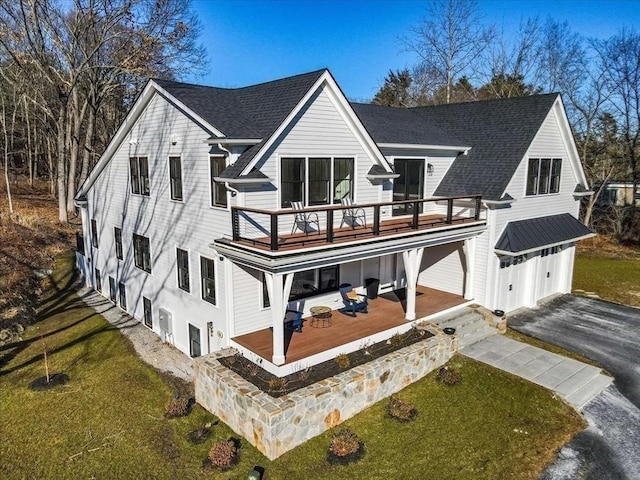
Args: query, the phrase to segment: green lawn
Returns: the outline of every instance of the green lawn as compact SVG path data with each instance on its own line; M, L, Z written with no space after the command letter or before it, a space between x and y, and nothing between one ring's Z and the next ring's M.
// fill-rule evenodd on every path
M603 299L614 302L634 306L640 306L640 257L613 258L609 255L600 255L596 252L589 252L577 255L575 261L573 284L573 290L581 290L595 293Z
M241 451L241 463L224 475L202 470L202 462L212 442L233 435L223 423L214 427L214 436L202 446L191 445L185 438L188 432L214 418L198 406L187 418L163 419L164 405L173 393L169 385L155 370L138 360L129 341L80 301L69 288L71 257L58 263L48 298L42 304L39 326L28 331L23 342L0 348L0 479L108 478L113 479L233 478L244 479L255 464L265 467L268 480L316 478L341 479L438 478L473 479L536 478L542 467L553 459L555 451L583 427L582 419L569 407L552 397L549 391L460 356L449 362L463 373L463 383L449 388L435 382L433 374L405 389L400 396L418 406L418 418L410 424L399 424L384 416L384 401L344 423L365 441L367 453L359 463L348 466L329 466L326 462L326 451L332 431L322 434L271 463L245 441ZM68 374L71 382L50 391L34 392L26 388L30 381L43 374L42 339L46 343L51 370Z

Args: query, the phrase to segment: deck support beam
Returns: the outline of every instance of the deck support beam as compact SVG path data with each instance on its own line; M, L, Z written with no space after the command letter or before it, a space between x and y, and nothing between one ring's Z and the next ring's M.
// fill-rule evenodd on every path
M405 318L410 321L415 320L416 316L415 308L416 304L416 297L417 281L420 270L421 262L424 250L424 247L402 252L407 284L406 289L406 307Z
M293 280L294 273L284 274L275 274L264 272L265 280L270 301L273 331L273 349L272 362L276 365L282 365L285 363L284 340L284 319L287 307Z

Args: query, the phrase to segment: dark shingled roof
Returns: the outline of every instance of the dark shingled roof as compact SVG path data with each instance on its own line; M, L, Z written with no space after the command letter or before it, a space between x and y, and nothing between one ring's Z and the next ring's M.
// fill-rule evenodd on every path
M442 196L481 194L486 200L499 200L556 99L557 93L534 96L412 108L411 112L472 147L468 154L458 156L435 191L435 195Z
M409 109L396 108L369 104L351 103L352 108L376 143L391 143L446 146L470 146L447 131L442 130L429 121L422 118Z
M311 87L327 69L317 71L241 88L229 89L188 84L165 80L153 80L160 86L194 112L229 138L268 138L280 125Z
M495 246L495 249L516 254L567 242L588 236L592 234L591 230L569 214L563 214L509 222Z

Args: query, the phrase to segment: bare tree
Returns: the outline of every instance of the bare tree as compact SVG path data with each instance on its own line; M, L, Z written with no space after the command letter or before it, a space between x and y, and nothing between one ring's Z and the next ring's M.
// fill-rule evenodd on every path
M427 10L427 17L410 29L411 34L400 39L407 49L414 52L418 55L423 74L432 76L439 87L444 87L446 104L451 102L453 87L463 76L472 81L477 73L477 63L485 50L495 38L494 28L483 25L475 0L432 0Z

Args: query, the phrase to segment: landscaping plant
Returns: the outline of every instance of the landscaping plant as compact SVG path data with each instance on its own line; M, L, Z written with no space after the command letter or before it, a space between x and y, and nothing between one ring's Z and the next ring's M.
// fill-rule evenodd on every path
M210 450L208 456L208 458L212 466L221 471L227 470L234 466L238 459L238 442L232 438L231 439L216 442Z
M387 415L401 422L408 422L414 419L417 413L417 409L412 404L405 401L394 395L389 398L386 408Z
M329 463L336 464L346 464L354 462L360 459L364 453L364 445L356 434L350 430L345 428L334 434L329 447L328 458Z

